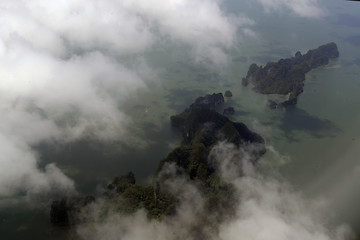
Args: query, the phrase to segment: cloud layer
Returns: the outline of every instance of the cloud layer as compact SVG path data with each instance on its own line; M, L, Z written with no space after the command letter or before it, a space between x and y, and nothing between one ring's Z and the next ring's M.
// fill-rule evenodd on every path
M51 2L44 0L17 0L0 2L0 112L0 150L3 154L0 160L0 198L11 197L18 194L29 195L55 190L74 191L74 184L53 163L39 169L39 154L33 150L33 146L45 141L70 142L86 137L104 140L118 139L125 135L127 126L130 120L119 106L130 96L147 84L139 69L127 65L119 60L122 56L140 56L156 44L166 41L184 44L191 48L193 56L196 60L210 59L219 64L227 62L227 57L224 50L233 47L237 42L238 33L252 35L251 26L255 23L245 16L229 15L222 10L221 5L222 1L212 0L70 0ZM308 17L322 15L315 0L270 2L265 0L260 0L266 9L277 9L285 5L301 16Z
M211 58L216 62L223 62L227 59L222 49L231 47L235 43L238 29L252 24L251 20L244 17L226 15L221 9L219 0L192 1L188 0L69 0L51 2L44 0L0 1L0 115L0 150L3 154L0 160L0 197L10 197L17 194L30 194L57 188L73 190L74 184L53 163L39 170L39 157L32 147L44 141L70 142L86 137L104 140L120 139L124 135L129 119L119 107L128 97L141 88L146 88L146 82L138 68L129 66L119 60L124 56L134 55L140 56L155 44L165 41L169 41L184 44L192 48L196 59Z

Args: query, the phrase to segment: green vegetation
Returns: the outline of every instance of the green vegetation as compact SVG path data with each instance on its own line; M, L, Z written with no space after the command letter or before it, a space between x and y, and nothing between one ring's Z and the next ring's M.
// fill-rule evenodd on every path
M247 86L251 82L254 86L254 90L263 94L280 94L284 95L289 94L289 99L281 104L272 103L269 105L276 108L278 104L282 106L295 105L297 102L297 96L303 92L304 81L305 79L305 74L314 68L329 64L329 59L336 58L340 55L339 54L336 43L329 43L316 48L318 49L309 50L304 56L299 52L296 53L294 57L287 59L281 59L277 62L268 62L265 67L252 64L249 68L246 78L242 79L243 86Z
M127 175L116 177L112 183L108 187L109 191L104 194L107 196L107 203L118 212L124 214L131 214L142 208L146 209L148 217L152 219L161 219L165 215L169 215L175 211L176 199L170 194L166 192L160 192L157 186L142 186L135 184L135 179L133 173L128 173Z

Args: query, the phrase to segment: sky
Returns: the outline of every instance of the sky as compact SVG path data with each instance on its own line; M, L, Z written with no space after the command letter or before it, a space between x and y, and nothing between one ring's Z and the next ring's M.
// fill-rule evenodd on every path
M160 45L164 42L184 44L192 49L191 56L196 62L210 59L217 65L224 65L229 61L228 50L241 43L239 36L260 37L253 29L257 21L245 12L230 14L224 10L225 0L67 0L58 1L38 0L0 1L0 153L0 203L4 200L23 196L30 201L36 196L53 192L74 193L76 183L66 175L53 162L41 167L41 159L34 147L44 142L69 143L87 138L103 141L120 140L126 137L131 118L125 114L121 106L128 98L155 80L151 76L157 69L150 69L142 55L156 45ZM237 186L237 191L245 197L236 210L236 218L226 225L221 225L216 235L216 239L236 239L239 233L243 234L241 239L314 239L318 240L343 239L348 229L342 226L330 232L322 225L323 221L309 211L307 202L287 185L261 175L250 167L248 175L242 179L236 174L227 180ZM188 182L181 182L190 192L180 189L180 196L184 196L181 209L174 219L163 223L148 222L143 211L131 217L108 216L107 221L100 223L94 229L78 228L79 235L95 239L100 235L104 239L115 239L118 234L125 234L124 239L139 239L150 235L157 239L164 239L175 231L181 236L186 233L188 218L197 219L189 205L195 200L200 203L195 211L204 215L198 190ZM281 14L289 12L299 18L317 19L326 16L327 12L317 0L256 0L263 14L274 12ZM218 148L221 159L233 158L232 153L239 151L221 143ZM122 61L126 56L132 56L140 64L132 65ZM260 229L252 229L256 222ZM135 222L136 228L128 229ZM242 160L246 166L246 156ZM271 229L272 238L268 233ZM118 228L119 224L125 228Z

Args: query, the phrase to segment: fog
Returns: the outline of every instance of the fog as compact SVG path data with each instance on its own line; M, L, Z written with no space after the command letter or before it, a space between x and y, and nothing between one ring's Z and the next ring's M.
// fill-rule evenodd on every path
M236 190L235 194L239 199L232 214L220 221L217 212L208 212L204 206L204 200L195 182L191 182L182 177L176 177L176 170L174 165L170 165L163 169L164 173L168 175L173 173L175 177L170 182L165 183L167 188L180 202L175 215L165 218L161 221L147 219L145 210L141 210L130 216L123 216L112 211L105 218L101 213L102 200L100 200L85 212L95 222L78 226L77 233L81 239L104 239L108 240L117 239L214 239L221 240L240 239L268 240L277 239L283 240L292 239L325 240L339 240L351 238L352 234L348 226L344 225L336 226L329 224L328 203L325 199L307 200L276 174L273 169L267 169L266 174L258 170L250 160L254 157L249 154L249 149L239 148L225 142L220 142L213 149L208 159L217 162L221 171L221 177L223 181L233 184ZM261 161L267 161L264 157Z
M111 1L83 0L52 2L39 0L0 2L0 97L0 111L2 117L0 121L1 152L5 153L0 160L0 196L9 197L21 192L23 194L58 188L74 191L74 184L53 164L39 170L39 157L32 147L42 142L50 141L64 143L78 140L85 137L103 141L119 139L125 136L128 123L132 121L118 106L139 89L146 89L148 79L143 77L144 70L152 71L142 59L140 54L149 50L157 42L166 40L185 44L194 49L192 58L200 60L211 57L217 63L222 64L228 60L223 50L230 47L235 43L237 30L252 24L252 20L242 16L228 15L221 10L219 1ZM143 62L140 68L136 66L130 67L117 59L130 54L138 54L137 61Z
M105 141L126 139L132 119L122 110L122 104L140 90L146 90L149 82L154 82L156 77L145 77L156 73L156 69L150 69L143 55L155 45L166 43L182 44L191 49L191 57L196 61L210 60L216 65L226 65L229 61L228 51L241 45L241 36L255 38L261 36L252 29L257 21L245 13L229 14L224 11L222 5L226 0L71 0L57 1L35 0L0 1L0 153L0 206L6 207L7 200L21 195L31 202L33 196L54 193L76 193L75 182L67 176L53 162L41 167L41 159L34 147L43 142L68 143L86 138ZM132 216L121 216L114 212L100 219L99 212L103 203L99 199L87 214L94 220L93 224L80 226L76 229L78 237L86 239L130 239L198 239L197 231L207 239L278 239L343 240L352 233L346 226L329 226L326 218L327 204L325 200L308 201L274 173L259 172L250 162L251 157L244 151L226 143L219 143L210 156L217 161L222 171L222 179L234 185L239 201L234 210L234 216L219 222L216 213L209 213L204 210L202 195L196 185L181 177L167 183L167 189L178 197L180 204L175 215L160 221L151 221L147 219L145 210L141 210ZM326 9L320 8L317 0L304 0L300 1L282 0L272 1L258 0L265 14L273 11L281 13L289 11L299 17L318 18L326 16ZM142 64L138 67L121 60L130 55ZM213 223L200 225L200 229L194 232L193 225L201 222L205 217ZM281 161L288 160L276 152L273 147L268 146L268 152L272 152ZM170 165L165 170L172 174L176 167Z

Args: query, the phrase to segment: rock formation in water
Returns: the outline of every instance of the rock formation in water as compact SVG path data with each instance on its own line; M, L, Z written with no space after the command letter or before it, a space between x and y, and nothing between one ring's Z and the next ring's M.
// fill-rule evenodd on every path
M233 107L229 107L225 109L224 108L223 114L226 115L231 115L235 114L235 111Z
M228 98L232 97L233 95L231 91L230 90L226 90L224 96Z
M234 191L232 185L222 181L217 166L209 160L209 154L215 145L220 141L226 141L239 147L248 152L252 157L251 161L255 162L261 155L265 153L264 140L261 136L249 130L245 124L233 122L226 117L216 112L214 107L222 103L224 98L221 93L198 98L184 112L171 117L171 124L182 132L183 138L181 145L169 153L167 157L160 161L154 174L153 185L143 186L137 184L133 173L116 177L108 186L101 198L105 199L104 212L108 209L115 209L120 214L131 214L143 207L147 212L147 216L151 219L161 219L165 216L174 214L179 200L163 188L163 182L180 176L197 185L205 201L205 207L208 211L216 212L219 219L231 213L231 207L235 202ZM86 207L96 200L92 197L79 197L65 198L59 201L54 201L51 206L51 223L58 225L70 225L90 221L85 214L79 214L86 212ZM161 174L169 165L174 165L180 170L173 176ZM250 144L258 146L247 149Z
M257 92L264 94L275 94L288 95L288 100L281 103L277 103L273 101L268 102L268 106L272 108L283 107L297 104L297 96L303 92L304 81L306 73L315 68L329 64L329 60L339 57L338 49L336 44L332 42L321 46L316 49L310 50L305 54L303 55L298 51L293 58L281 59L277 62L270 62L265 65L265 67L256 65L255 63L250 66L246 77L242 79L242 83L245 87L250 83L254 86L253 89Z
M214 94L205 95L207 96L197 98L193 104L189 106L191 107L189 108L199 107L203 107L211 109L215 109L217 105L218 106L224 103L224 98L222 93L212 93Z

